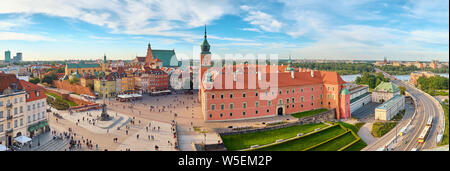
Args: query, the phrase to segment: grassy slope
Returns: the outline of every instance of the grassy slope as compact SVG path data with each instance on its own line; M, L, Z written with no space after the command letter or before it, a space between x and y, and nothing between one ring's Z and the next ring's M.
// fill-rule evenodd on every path
M253 145L263 145L272 143L279 139L284 139L291 138L296 136L300 133L306 133L314 131L314 129L319 128L323 128L327 126L327 125L320 123L321 124L316 124L298 125L290 127L273 130L258 132L232 135L222 136L222 139L225 145L228 150L239 150L248 148Z
M345 149L344 151L360 151L368 145L362 140L359 140L358 142Z
M308 136L293 140L289 141L276 145L260 149L257 149L257 151L299 151L307 148L319 143L327 140L337 135L345 132L342 128L338 127L334 127Z
M48 96L56 97L55 98L63 101L69 104L71 107L78 106L78 104L76 104L76 103L69 100L63 99L62 98L62 97L56 94L48 92L46 92L44 93Z
M359 151L367 146L367 144L363 141L361 140L356 143L352 145L343 151ZM352 130L352 131L356 133L360 130L359 129L365 124L361 122L357 123L354 125L343 122L338 122L342 125L347 128Z
M350 143L356 140L356 138L351 134L353 133L349 132L345 134L324 144L321 145L309 150L310 151L336 151Z
M449 105L442 104L442 107L444 111L445 115L445 131L444 133L442 143L441 141L440 145L445 145L449 144Z
M315 109L317 110L313 110L297 113L290 115L297 118L301 118L314 115L325 112L329 109Z

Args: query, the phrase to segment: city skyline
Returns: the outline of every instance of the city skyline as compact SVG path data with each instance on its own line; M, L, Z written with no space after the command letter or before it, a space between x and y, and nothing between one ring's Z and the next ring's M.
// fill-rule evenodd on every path
M429 61L433 60L448 61L449 54L448 49L449 34L448 21L448 1L398 1L394 2L365 0L361 1L343 1L330 5L325 2L276 0L266 2L252 1L241 2L229 1L214 1L210 2L194 1L161 2L155 1L79 1L75 2L46 0L37 2L29 1L0 1L0 51L22 52L24 61L100 59L105 54L112 60L131 60L136 56L145 56L145 46L150 42L154 49L175 49L177 54L198 55L192 52L201 43L203 36L203 26L207 24L208 34L212 52L220 54L277 53L283 60L290 54L296 59L361 60L382 60L387 56L390 60L407 61Z

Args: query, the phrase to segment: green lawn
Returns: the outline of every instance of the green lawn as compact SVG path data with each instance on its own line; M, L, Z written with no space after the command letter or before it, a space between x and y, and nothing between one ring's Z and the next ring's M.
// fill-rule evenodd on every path
M445 145L449 144L449 105L445 104L442 104L442 107L444 111L445 115L445 130L442 141L441 141L440 145Z
M292 116L297 118L301 118L314 115L328 111L328 109L315 109L317 110L312 110L303 112L299 112L299 113L292 114Z
M334 137L339 134L341 134L345 132L341 127L337 126L336 127L330 128L326 130L316 133L300 138L285 142L275 145L259 149L254 150L256 151L300 151L312 146L320 143Z
M253 145L263 145L272 143L279 139L286 139L291 138L296 136L300 133L308 133L313 131L318 128L323 128L328 126L324 124L320 123L319 124L315 124L299 125L283 128L272 130L257 132L242 134L238 134L232 135L222 136L222 139L226 148L231 151L232 150L239 150L249 148Z
M373 124L372 130L372 134L373 136L378 138L383 136L396 126L397 122L377 122Z
M46 92L44 93L48 96L51 96L57 99L61 100L66 103L70 105L72 107L77 106L79 105L74 102L69 100L63 99L62 98L62 97L54 93Z
M359 141L349 147L344 150L345 151L360 151L368 145L362 140L359 140Z
M328 142L313 148L307 151L336 151L345 146L356 140L356 139L351 132L349 132L339 137Z

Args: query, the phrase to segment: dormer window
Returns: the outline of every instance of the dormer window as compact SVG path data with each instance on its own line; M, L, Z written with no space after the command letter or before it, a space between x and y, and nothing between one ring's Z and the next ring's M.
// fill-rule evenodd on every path
M27 99L31 98L30 97L29 93L27 93L26 96Z

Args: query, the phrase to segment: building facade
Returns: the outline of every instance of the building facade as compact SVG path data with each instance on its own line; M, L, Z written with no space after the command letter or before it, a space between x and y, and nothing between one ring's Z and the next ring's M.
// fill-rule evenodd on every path
M201 50L200 85L199 98L203 115L205 121L215 121L238 120L267 117L290 114L322 108L336 109L336 119L345 119L351 117L350 108L350 93L344 86L346 82L335 72L319 71L300 69L286 69L286 66L252 65L245 64L243 65L226 66L223 68L215 68L211 67L211 53L205 30L205 37L201 46ZM278 77L277 82L271 83L267 83L267 78ZM271 67L276 69L276 71L270 70ZM264 68L266 72L262 70Z
M396 85L391 82L381 82L377 87L373 89L372 94L372 101L375 102L379 103L383 103L394 97L396 95L400 95L400 90Z
M69 63L71 64L66 64L65 71L65 75L69 75L73 73L86 74L90 74L94 75L97 71L98 72L102 71L102 67L98 64L91 64L79 63L81 64Z
M109 74L104 77L105 78L101 77L99 78L94 80L94 92L101 96L105 95L105 97L114 97L116 94L116 79L113 74Z
M365 85L358 85L348 89L349 90L351 95L350 96L350 108L351 112L353 112L366 105L372 101L372 97L370 92L369 91L369 86Z
M7 64L11 63L11 53L8 49L8 51L5 51L5 62L3 63Z
M390 120L402 110L406 109L405 108L405 100L404 96L400 95L395 95L395 96L376 108L375 111L375 119L378 120L383 120L385 121Z
M14 142L14 138L26 134L26 125L25 121L26 113L25 109L26 105L26 93L23 88L19 81L14 74L6 74L0 73L0 80L2 80L0 83L0 143L8 147Z
M41 87L26 81L20 81L26 92L26 118L27 132L26 136L33 137L43 133L49 131L49 127L47 122L48 120L48 116L46 113L47 106L46 97L44 90L45 89Z
M436 76L437 75L433 73L428 71L415 71L417 72L413 72L410 74L410 78L409 82L414 85L417 85L417 81L421 76L422 78L422 76L427 78Z

